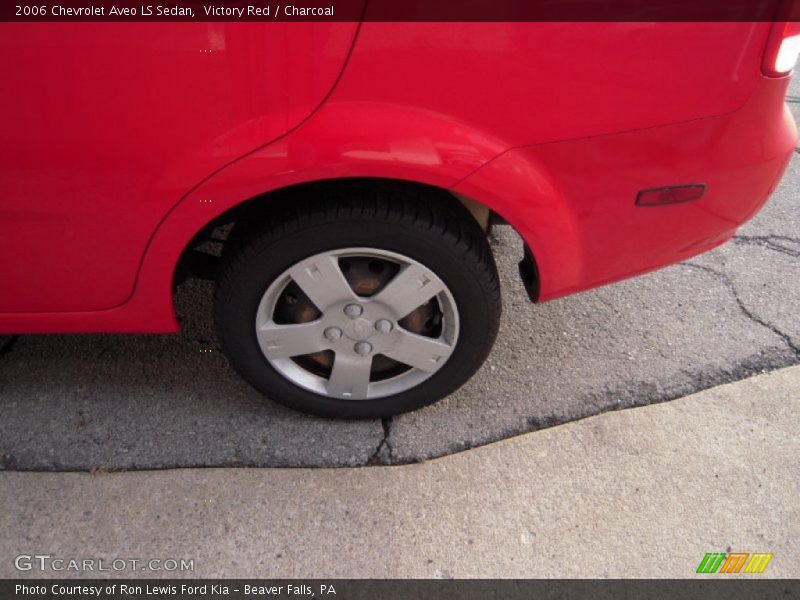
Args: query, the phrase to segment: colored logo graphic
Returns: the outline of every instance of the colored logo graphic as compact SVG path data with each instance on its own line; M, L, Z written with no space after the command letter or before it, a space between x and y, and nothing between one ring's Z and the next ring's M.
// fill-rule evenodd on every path
M716 573L753 573L751 574L763 573L769 563L773 557L773 553L706 553L696 570L697 573L705 573L709 574Z

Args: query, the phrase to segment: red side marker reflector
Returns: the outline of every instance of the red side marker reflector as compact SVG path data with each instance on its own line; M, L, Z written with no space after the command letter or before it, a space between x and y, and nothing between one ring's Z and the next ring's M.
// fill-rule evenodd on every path
M640 191L636 200L636 204L640 206L659 206L682 203L698 200L703 194L705 190L705 184L690 184L688 185L682 185L648 189Z

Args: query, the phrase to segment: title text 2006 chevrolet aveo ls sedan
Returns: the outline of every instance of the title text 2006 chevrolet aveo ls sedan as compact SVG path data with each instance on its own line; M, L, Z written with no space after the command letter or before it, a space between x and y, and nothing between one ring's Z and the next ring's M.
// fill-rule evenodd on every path
M794 147L797 132L783 100L800 41L794 22L657 23L24 23L4 24L0 44L4 64L0 142L0 332L175 332L173 288L180 276L200 270L216 273L215 317L220 343L234 369L268 397L305 412L342 417L386 416L421 407L455 390L477 370L495 341L501 308L498 277L485 233L493 221L513 225L526 244L519 272L533 301L544 301L655 269L720 245L760 208L778 182ZM228 234L216 268L197 251L214 231Z

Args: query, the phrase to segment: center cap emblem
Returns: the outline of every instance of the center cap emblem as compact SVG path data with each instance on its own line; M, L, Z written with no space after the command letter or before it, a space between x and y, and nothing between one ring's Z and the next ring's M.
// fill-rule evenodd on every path
M372 322L365 318L358 318L349 322L345 327L345 333L350 340L361 341L368 339L373 333L373 326Z

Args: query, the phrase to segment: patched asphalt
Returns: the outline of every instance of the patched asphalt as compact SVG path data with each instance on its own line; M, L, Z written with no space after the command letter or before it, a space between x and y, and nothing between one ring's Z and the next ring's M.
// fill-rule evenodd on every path
M413 413L382 421L342 421L319 419L295 413L265 399L238 378L219 351L210 319L210 285L192 280L179 288L179 308L185 327L177 336L135 335L20 336L0 338L0 468L15 470L105 470L209 466L344 466L415 462L607 411L667 401L712 386L800 362L800 208L800 156L796 155L772 200L731 242L717 250L651 274L542 305L530 305L516 273L521 248L515 234L506 227L496 229L491 240L502 278L504 314L496 347L484 367L465 387L435 405ZM789 100L796 119L800 122L800 84L793 82Z

